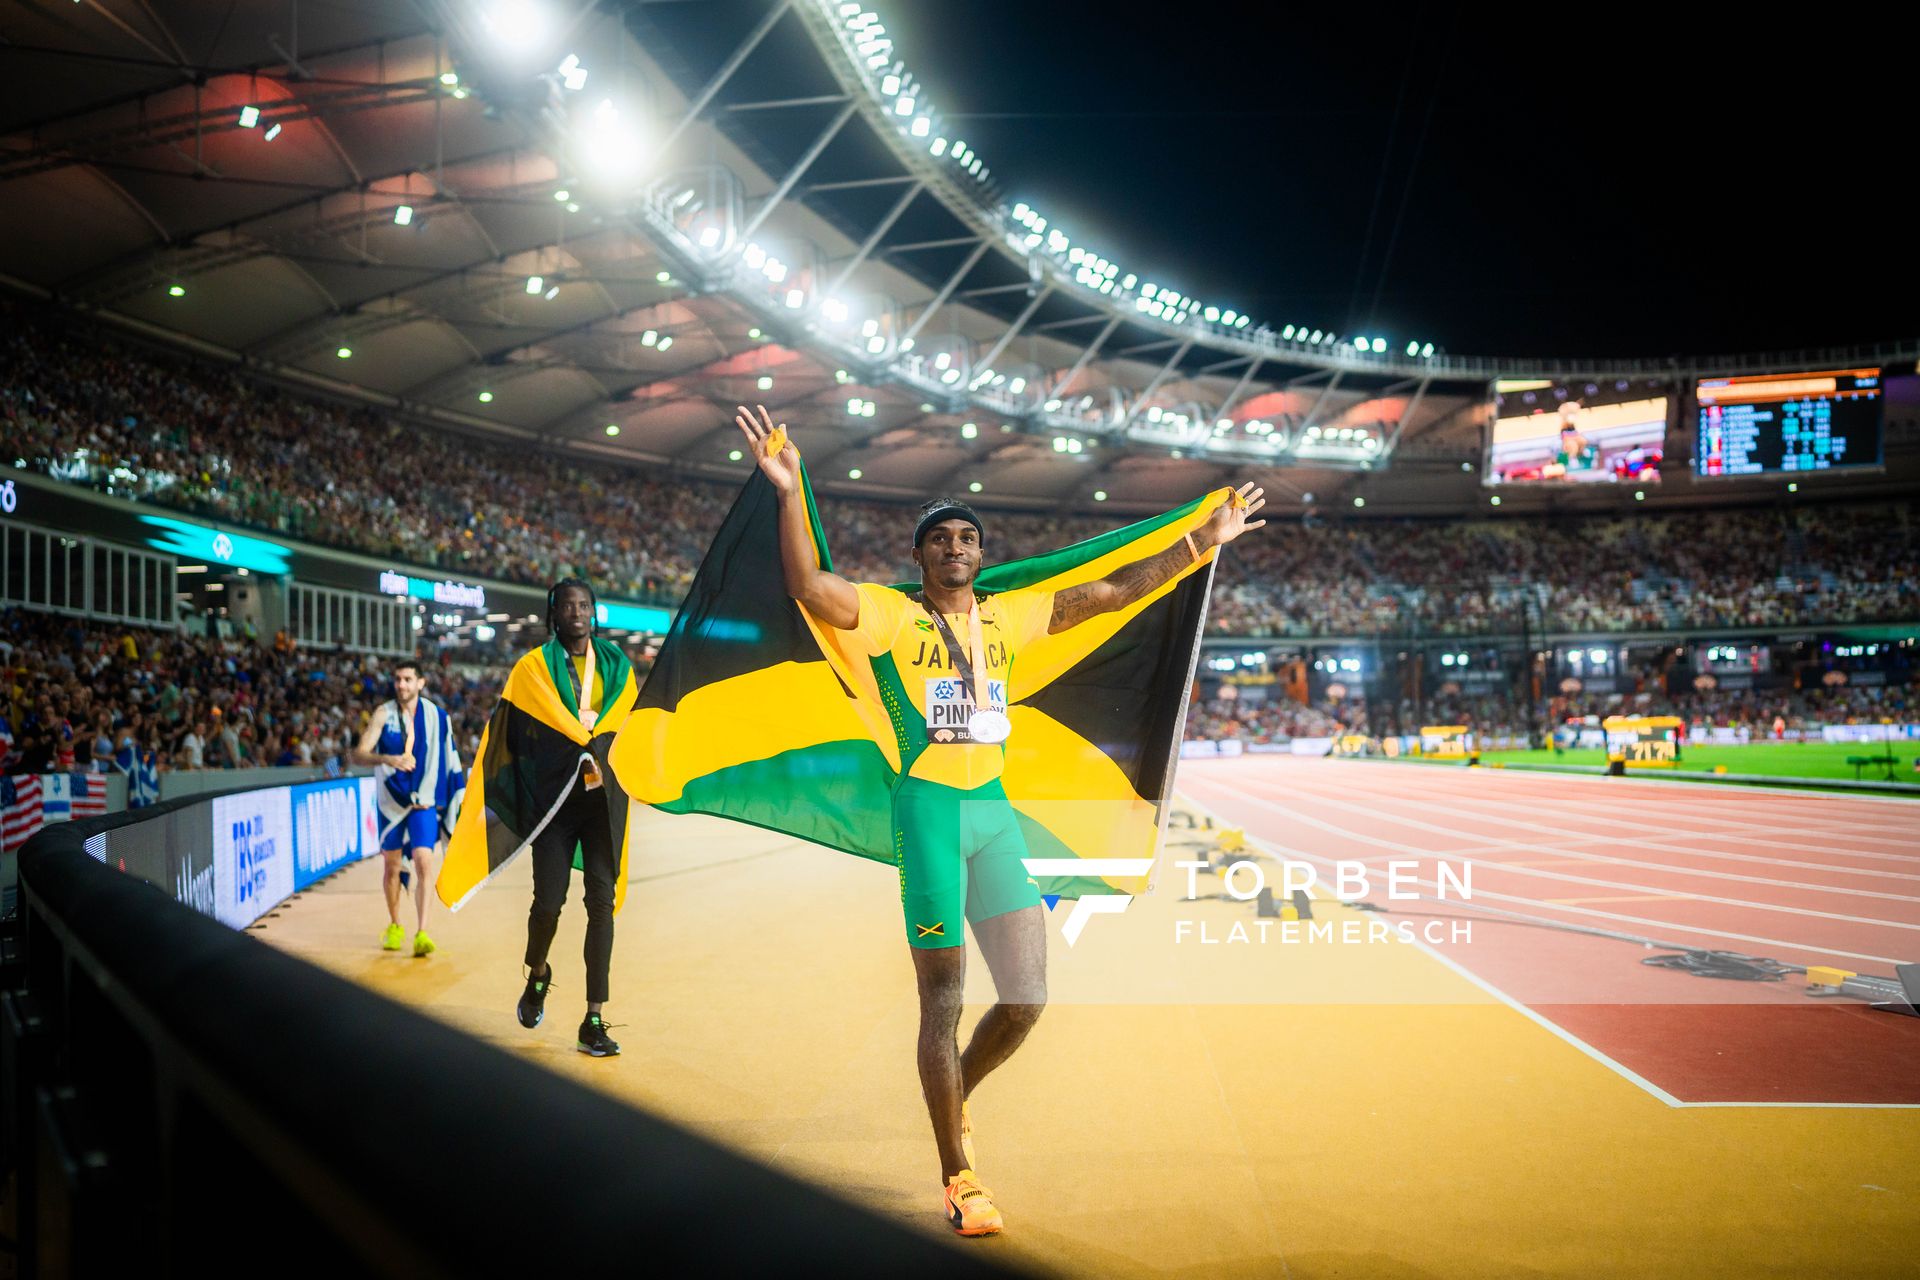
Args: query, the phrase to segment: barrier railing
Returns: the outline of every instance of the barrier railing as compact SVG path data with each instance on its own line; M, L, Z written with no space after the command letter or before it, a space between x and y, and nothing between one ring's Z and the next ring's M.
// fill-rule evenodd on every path
M257 809L257 792L180 801L44 830L21 852L22 950L8 966L0 999L0 1154L13 1175L20 1275L208 1275L266 1268L303 1274L433 1276L629 1271L766 1274L813 1266L920 1276L988 1272L982 1261L881 1220L364 990L188 908L176 896L205 902L204 881L157 887L204 852L171 843L211 833L216 805ZM208 878L232 887L261 851L249 834L248 848L226 847L234 874Z

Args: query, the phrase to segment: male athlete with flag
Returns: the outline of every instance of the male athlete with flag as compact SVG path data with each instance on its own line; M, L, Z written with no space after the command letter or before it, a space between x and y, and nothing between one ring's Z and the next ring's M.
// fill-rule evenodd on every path
M798 453L764 408L736 419L759 465L698 575L612 760L636 798L670 811L717 813L818 841L896 866L921 1005L918 1069L942 1164L945 1216L964 1236L999 1232L1003 1219L976 1174L966 1099L1026 1038L1046 1003L1043 897L1110 895L1150 867L1199 639L1213 548L1260 524L1261 490L1220 491L1159 518L1054 554L982 569L984 522L965 503L930 502L912 532L918 589L852 583L833 573ZM960 1052L965 923L971 923L999 996Z
M532 850L534 888L525 958L528 977L515 1014L529 1030L542 1021L553 974L548 955L574 866L583 872L587 922L585 948L587 1011L576 1038L578 1051L600 1058L620 1053L601 1017L608 995L614 916L624 898L628 852L629 798L606 765L607 752L634 705L638 689L631 662L618 646L594 636L597 603L590 585L569 577L548 591L548 641L517 661L482 737L469 796L451 841L437 891L455 911L491 876L524 849Z
M407 658L395 663L392 673L394 698L376 707L350 757L351 764L374 766L384 869L383 888L390 921L382 936L383 950L400 950L405 936L398 914L404 880L402 859L412 863L416 919L412 948L415 958L425 957L437 948L424 929L428 891L434 880L434 861L445 832L451 830L465 789L465 777L449 715L440 704L421 695L427 679L418 660Z

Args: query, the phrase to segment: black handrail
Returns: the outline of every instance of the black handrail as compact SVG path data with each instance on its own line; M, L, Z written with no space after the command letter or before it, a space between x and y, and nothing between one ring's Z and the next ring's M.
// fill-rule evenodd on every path
M152 886L87 857L87 837L144 816L118 816L46 828L21 852L20 873L24 955L0 992L5 1160L17 1175L21 1275L209 1275L253 1271L407 1276L786 1272L798 1264L916 1276L989 1273L987 1261L874 1216L405 1008L197 913Z

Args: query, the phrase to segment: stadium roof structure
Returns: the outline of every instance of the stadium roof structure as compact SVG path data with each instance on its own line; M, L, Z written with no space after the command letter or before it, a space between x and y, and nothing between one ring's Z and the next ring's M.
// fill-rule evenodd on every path
M93 0L0 6L0 277L19 289L320 391L372 401L451 426L718 477L742 474L731 407L761 402L794 425L819 486L888 498L964 489L1001 506L1143 509L1249 475L1288 507L1449 514L1485 507L1481 465L1493 377L1605 379L1915 362L1920 344L1700 359L1584 362L1469 357L1266 322L1171 290L1069 239L1038 210L1002 201L990 165L944 128L927 89L895 58L879 12L842 0L786 0L700 8L725 38L679 43L646 6L562 0L375 0L235 5L226 0ZM1913 483L1915 405L1890 411L1887 472L1822 482L1862 492ZM1657 501L1753 500L1751 485L1693 486L1671 458ZM1621 501L1586 488L1509 492L1509 510Z

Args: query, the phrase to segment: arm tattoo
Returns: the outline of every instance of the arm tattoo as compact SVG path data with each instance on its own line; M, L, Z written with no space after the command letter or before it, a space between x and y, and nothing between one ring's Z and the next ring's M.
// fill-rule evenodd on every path
M1153 556L1121 567L1103 579L1062 590L1055 595L1050 630L1064 630L1102 613L1123 609L1154 591L1192 562L1186 543L1183 539Z

